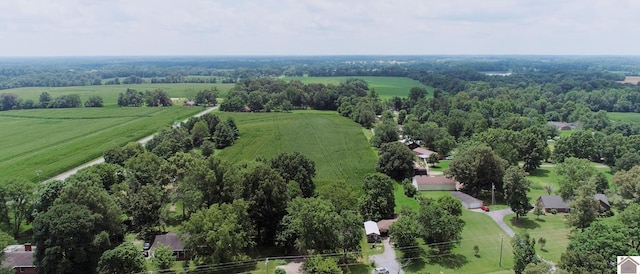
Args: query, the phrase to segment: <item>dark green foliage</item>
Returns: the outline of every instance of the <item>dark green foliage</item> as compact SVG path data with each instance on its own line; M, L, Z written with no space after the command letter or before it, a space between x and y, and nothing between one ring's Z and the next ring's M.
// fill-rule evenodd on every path
M404 191L405 196L412 198L417 194L417 190L416 188L410 181L406 182L408 180L403 180L403 183L402 183Z
M415 156L413 152L405 145L399 142L383 143L378 151L379 159L376 165L376 170L387 175L392 178L399 181L405 178L409 178L413 176L413 163Z
M144 152L133 157L127 160L124 166L126 170L126 179L133 192L137 192L140 187L148 184L165 185L170 181L165 171L168 170L168 162L155 154L148 152Z
M204 140L201 146L202 155L206 157L208 157L214 154L215 146L215 145L212 141L206 140Z
M196 104L199 105L215 106L217 103L218 90L215 86L213 89L209 89L201 91L200 91L196 94L195 101Z
M145 259L141 252L131 243L126 242L110 250L105 251L99 259L98 268L98 273L112 274L119 273L137 273L145 270Z
M128 202L126 204L125 212L131 221L133 232L139 232L146 228L152 228L160 223L160 211L162 207L167 201L165 190L159 186L150 184L141 186L135 193L130 193L131 197L128 198Z
M187 129L180 127L173 127L171 128L166 128L162 130L157 134L148 142L145 145L146 150L151 152L165 159L167 159L178 152L189 152L193 147L192 137L189 133Z
M181 230L184 234L190 236L182 238L185 244L185 249L191 250L193 256L196 262L204 264L216 264L224 262L230 262L241 261L246 258L245 249L255 246L252 240L254 233L253 227L250 223L250 219L247 212L250 206L247 203L239 199L230 204L213 205L206 209L202 209L191 215L188 221L182 223Z
M216 127L215 132L213 136L213 138L216 148L221 149L232 145L235 140L235 134L232 128L226 123L219 123Z
M429 245L435 253L446 253L458 244L461 239L462 233L465 223L459 215L455 215L450 212L451 208L445 208L444 205L429 198L423 198L419 200L419 210L417 216L418 223L421 227L420 232L425 244Z
M282 178L286 181L294 181L298 184L304 198L308 198L314 196L315 190L315 185L312 179L314 178L316 174L315 163L307 157L298 152L287 153L286 151L278 155L270 161L270 166L279 173Z
M103 156L106 163L115 164L122 166L124 166L125 161L143 152L144 152L144 147L140 143L136 142L131 142L123 147L118 146L113 148L106 151Z
M395 205L395 198L393 194L393 183L390 177L383 174L378 173L374 174L369 174L365 176L363 185L364 195L361 199L360 204L360 212L366 220L372 220L376 221L382 219L387 219L393 216Z
M13 216L13 224L12 228L14 237L18 238L20 235L20 231L23 221L28 220L32 211L32 205L34 198L34 194L37 184L28 180L20 179L14 179L3 182L0 186L0 192L2 192L4 199L0 200L4 204L8 207Z
M580 159L571 157L573 158L568 158L562 163L557 165L556 172L559 177L559 193L562 198L566 200L571 200L576 195L578 190L581 186L586 185L597 172L591 165L589 161L585 159Z
M358 211L358 203L360 194L358 189L352 184L348 184L343 181L337 181L327 184L326 184L319 188L317 192L319 198L330 201L334 208L336 212L341 212L345 210L349 210Z
M528 232L523 234L516 234L512 239L511 244L513 249L514 257L514 270L516 274L522 273L527 265L531 263L538 263L539 261L535 249L535 239L530 239Z
M156 107L160 106L164 107L173 105L171 99L167 93L161 89L157 89L152 92L150 91L146 91L144 95L144 100L146 104L146 106L151 107Z
M209 129L207 123L203 120L199 120L201 121L196 122L192 129L191 128L191 133L193 145L195 147L200 147L205 140L209 137Z
M415 213L407 211L395 222L389 227L389 233L393 238L397 248L403 251L403 256L406 258L413 258L417 256L421 253L421 249L418 245L417 238L421 234L420 226L415 217Z
M124 94L120 93L118 97L118 106L123 107L139 107L143 105L144 101L144 97L142 92L139 92L133 89L128 88Z
M462 211L463 209L462 204L460 200L449 195L448 195L440 197L437 201L438 205L448 213L454 216L462 216Z
M480 145L471 147L457 155L455 159L450 163L449 174L453 176L460 182L464 184L465 191L475 197L483 190L489 191L494 184L497 191L502 191L503 187L503 178L505 170L507 164L505 160L501 159L490 147Z
M152 261L156 268L162 270L166 270L171 268L176 259L175 255L173 254L173 250L169 247L162 244L158 244L160 245L154 250L153 255Z
M371 142L374 146L379 148L383 144L398 141L398 133L397 124L392 118L384 120L376 126L374 131L374 135L371 140Z
M102 107L103 105L103 101L102 97L98 96L99 95L95 95L90 97L85 101L84 106L87 107Z
M529 191L531 182L526 178L526 174L520 167L512 166L506 170L503 178L504 186L504 196L505 200L514 213L516 213L516 219L527 214L529 210L530 203L527 194Z

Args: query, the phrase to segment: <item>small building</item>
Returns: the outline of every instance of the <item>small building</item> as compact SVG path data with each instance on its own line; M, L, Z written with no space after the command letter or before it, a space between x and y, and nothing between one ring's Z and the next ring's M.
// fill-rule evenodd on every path
M430 155L436 153L436 152L420 147L415 147L417 148L412 149L413 153L420 159L424 162L426 163Z
M372 221L366 221L365 223L364 221L365 234L367 237L367 242L370 243L378 242L381 235L376 222Z
M428 171L427 167L421 165L419 162L415 161L413 163L413 170L415 175L428 175Z
M540 196L537 200L536 205L544 209L545 212L549 212L554 209L559 213L568 213L570 210L570 201L565 201L559 196ZM610 210L611 206L608 200L604 194L599 193L595 194L593 198L598 202L599 206L599 212L605 212Z
M442 176L430 176L423 175L419 176L414 176L412 180L413 185L417 190L422 191L455 191L457 186L457 182L453 179Z
M553 126L559 130L563 131L566 130L570 130L575 128L575 124L570 123L560 122L551 121L547 123Z
M483 201L475 198L469 195L459 191L455 191L451 193L452 196L460 200L464 208L471 209L479 208L483 205Z
M150 249L150 253L153 258L153 251L158 248L161 244L169 247L172 251L177 260L182 260L186 259L186 255L183 243L180 239L178 235L170 231L169 233L161 235L156 235L154 239L153 243Z
M2 268L12 268L16 274L36 274L37 272L36 266L34 264L34 256L36 247L33 246L29 243L22 245L13 245L9 246L4 249L4 259L2 263Z
M184 106L191 107L196 106L196 103L193 101L190 101L186 102L182 105Z
M396 221L398 220L398 217L397 217L393 219L384 219L377 222L377 226L381 235L382 236L386 236L388 235L390 226Z
M555 209L556 212L561 213L565 213L569 212L570 207L568 202L564 200L559 196L540 196L537 200L536 206L543 208L545 212L549 212Z

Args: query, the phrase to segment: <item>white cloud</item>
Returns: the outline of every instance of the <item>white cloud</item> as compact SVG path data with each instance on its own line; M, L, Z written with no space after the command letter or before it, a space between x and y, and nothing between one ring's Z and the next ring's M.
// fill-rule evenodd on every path
M331 0L235 0L220 1L200 0L123 0L103 1L81 0L4 0L0 5L0 55L187 55L192 54L215 55L242 54L640 54L634 47L638 40L632 31L640 27L640 2L631 0L563 0L451 0L447 1L431 0L353 0L349 1Z

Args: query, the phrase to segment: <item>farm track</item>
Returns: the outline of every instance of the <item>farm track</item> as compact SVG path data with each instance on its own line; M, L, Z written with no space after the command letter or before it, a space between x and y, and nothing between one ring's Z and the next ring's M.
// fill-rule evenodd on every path
M64 180L70 176L76 173L80 170L87 167L94 165L99 164L104 162L104 157L99 158L94 160L67 171L44 181L45 183L50 181L57 180ZM216 105L215 107L211 107L191 117L199 117L214 110L218 108ZM151 135L136 141L142 144L147 142L152 139L155 134ZM185 121L187 120L189 119L185 119Z

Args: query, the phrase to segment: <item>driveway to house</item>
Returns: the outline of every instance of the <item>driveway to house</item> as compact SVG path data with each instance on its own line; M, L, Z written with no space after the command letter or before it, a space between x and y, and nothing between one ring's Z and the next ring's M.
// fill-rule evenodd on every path
M514 213L510 208L507 208L507 209L485 212L488 215L503 229L505 233L511 237L515 236L515 232L504 222L504 218L506 215Z
M64 180L72 175L76 173L80 170L90 166L96 165L104 162L104 158L100 158L92 161L79 166L63 173L53 177L44 181L45 183L50 181L57 180ZM200 117L207 113L208 113L218 108L218 106L207 108L207 109L193 116L194 117ZM136 141L141 144L144 144L151 140L156 135L154 134L149 136ZM188 120L191 118L187 118L183 122Z
M376 267L384 267L388 269L390 274L396 274L404 273L400 265L396 259L395 251L394 250L390 243L389 238L383 239L384 248L384 252L381 254L373 255L369 256L369 260L376 263Z

